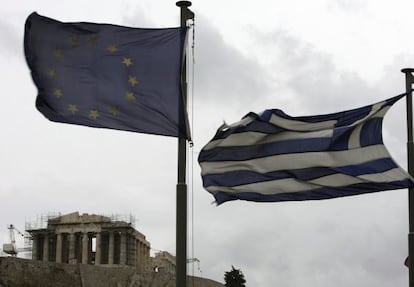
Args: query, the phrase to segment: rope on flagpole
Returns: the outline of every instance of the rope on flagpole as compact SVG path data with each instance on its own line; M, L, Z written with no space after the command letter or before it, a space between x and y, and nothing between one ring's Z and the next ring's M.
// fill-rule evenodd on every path
M191 100L191 126L193 129L193 139L195 139L194 118L194 95L195 87L194 89L195 77L195 70L194 72L195 64L195 56L194 52L195 44L195 18L193 18L191 24L190 22L190 27L192 31L191 56L192 61L191 62L191 92L190 96ZM191 190L191 227L190 225L191 231L191 258L195 258L194 251L195 253L195 247L194 224L194 145L190 143L191 157L191 184L190 182ZM195 285L194 276L194 261L192 261L192 287L196 286Z
M414 69L408 68L400 70L405 74L406 90L407 129L407 157L408 171L411 176L414 176L414 166L413 157L414 153L413 136L413 121L412 98L412 85L414 82L414 78L412 74L414 71ZM408 246L408 256L407 260L409 271L409 287L414 287L414 223L414 189L409 187L408 194L409 223Z

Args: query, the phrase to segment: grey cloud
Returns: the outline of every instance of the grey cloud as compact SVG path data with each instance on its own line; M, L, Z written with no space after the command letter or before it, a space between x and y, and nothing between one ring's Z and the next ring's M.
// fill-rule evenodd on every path
M139 8L135 7L133 13L126 15L123 17L123 21L127 26L136 27L157 27L157 23L152 17L148 16L145 12L145 8L141 4Z
M2 43L0 46L0 51L5 54L9 56L21 56L23 52L23 29L24 23L20 30L15 27L4 20L0 20L0 35L2 35ZM16 50L16 47L21 47L21 50Z
M231 45L225 42L218 28L211 26L207 19L200 15L196 18L195 51L196 61L195 66L195 70L197 93L202 94L201 101L206 102L210 102L231 103L232 105L247 104L252 100L262 96L269 92L269 85L265 73L261 68L259 64L252 59L244 56L241 52Z
M405 280L406 270L402 263L405 257L405 242L406 236L404 214L390 215L400 203L401 192L396 191L320 202L257 204L242 202L236 202L222 205L215 209L202 210L208 218L201 221L210 223L201 228L205 233L197 234L204 239L202 248L206 250L198 254L204 266L208 267L207 272L217 278L221 275L220 271L225 270L231 263L244 271L249 286L300 286L306 284L310 286L370 286L395 286ZM208 259L211 250L221 256Z
M328 7L331 11L338 12L346 12L361 13L361 11L365 11L367 3L363 1L347 0L335 0L334 1L330 1L329 0Z
M312 113L328 113L354 107L353 102L371 104L371 99L376 98L376 94L363 79L353 72L345 71L338 69L335 65L331 55L318 51L311 45L301 41L285 31L276 31L266 34L253 30L250 32L255 38L256 42L263 46L261 48L269 57L268 65L274 68L275 73L274 78L278 79L286 88L292 92L295 97L293 104L299 106L304 106L306 110Z

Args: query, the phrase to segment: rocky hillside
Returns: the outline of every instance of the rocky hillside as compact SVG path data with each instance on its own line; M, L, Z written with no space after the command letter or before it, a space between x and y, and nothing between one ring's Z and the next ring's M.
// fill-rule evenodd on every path
M0 287L175 287L175 277L171 274L157 272L137 273L135 269L130 267L105 267L79 264L75 265L61 264L45 262L9 257L0 257ZM223 287L224 285L212 280L196 277L187 277L187 287Z

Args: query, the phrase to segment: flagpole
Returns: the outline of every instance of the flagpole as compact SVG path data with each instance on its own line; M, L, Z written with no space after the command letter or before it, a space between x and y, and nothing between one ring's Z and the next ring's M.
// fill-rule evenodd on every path
M414 176L414 166L413 157L414 153L413 132L413 120L412 97L412 85L414 82L414 77L413 75L414 69L410 68L406 68L401 70L405 75L406 85L406 92L407 126L407 155L408 171L411 176ZM408 257L409 279L409 287L414 287L414 188L409 188L408 192L409 204L409 224L408 247Z
M187 140L183 138L178 138L178 176L176 194L176 287L186 287L187 285L186 281L187 273L186 267L187 255L187 195L186 172L186 162ZM188 1L179 1L175 3L181 9L180 14L181 27L185 27L187 26L186 22L193 17L193 13L187 8L192 4ZM184 107L186 113L187 105L187 93L186 62L187 60L184 54L184 59L181 80ZM183 121L184 119L179 119Z

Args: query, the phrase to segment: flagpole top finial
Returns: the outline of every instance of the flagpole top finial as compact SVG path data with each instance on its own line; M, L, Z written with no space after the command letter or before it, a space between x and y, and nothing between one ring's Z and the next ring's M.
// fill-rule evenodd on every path
M405 68L400 71L403 73L413 73L414 72L414 68Z
M188 7L192 5L193 4L189 1L180 1L176 2L176 5L179 7Z

